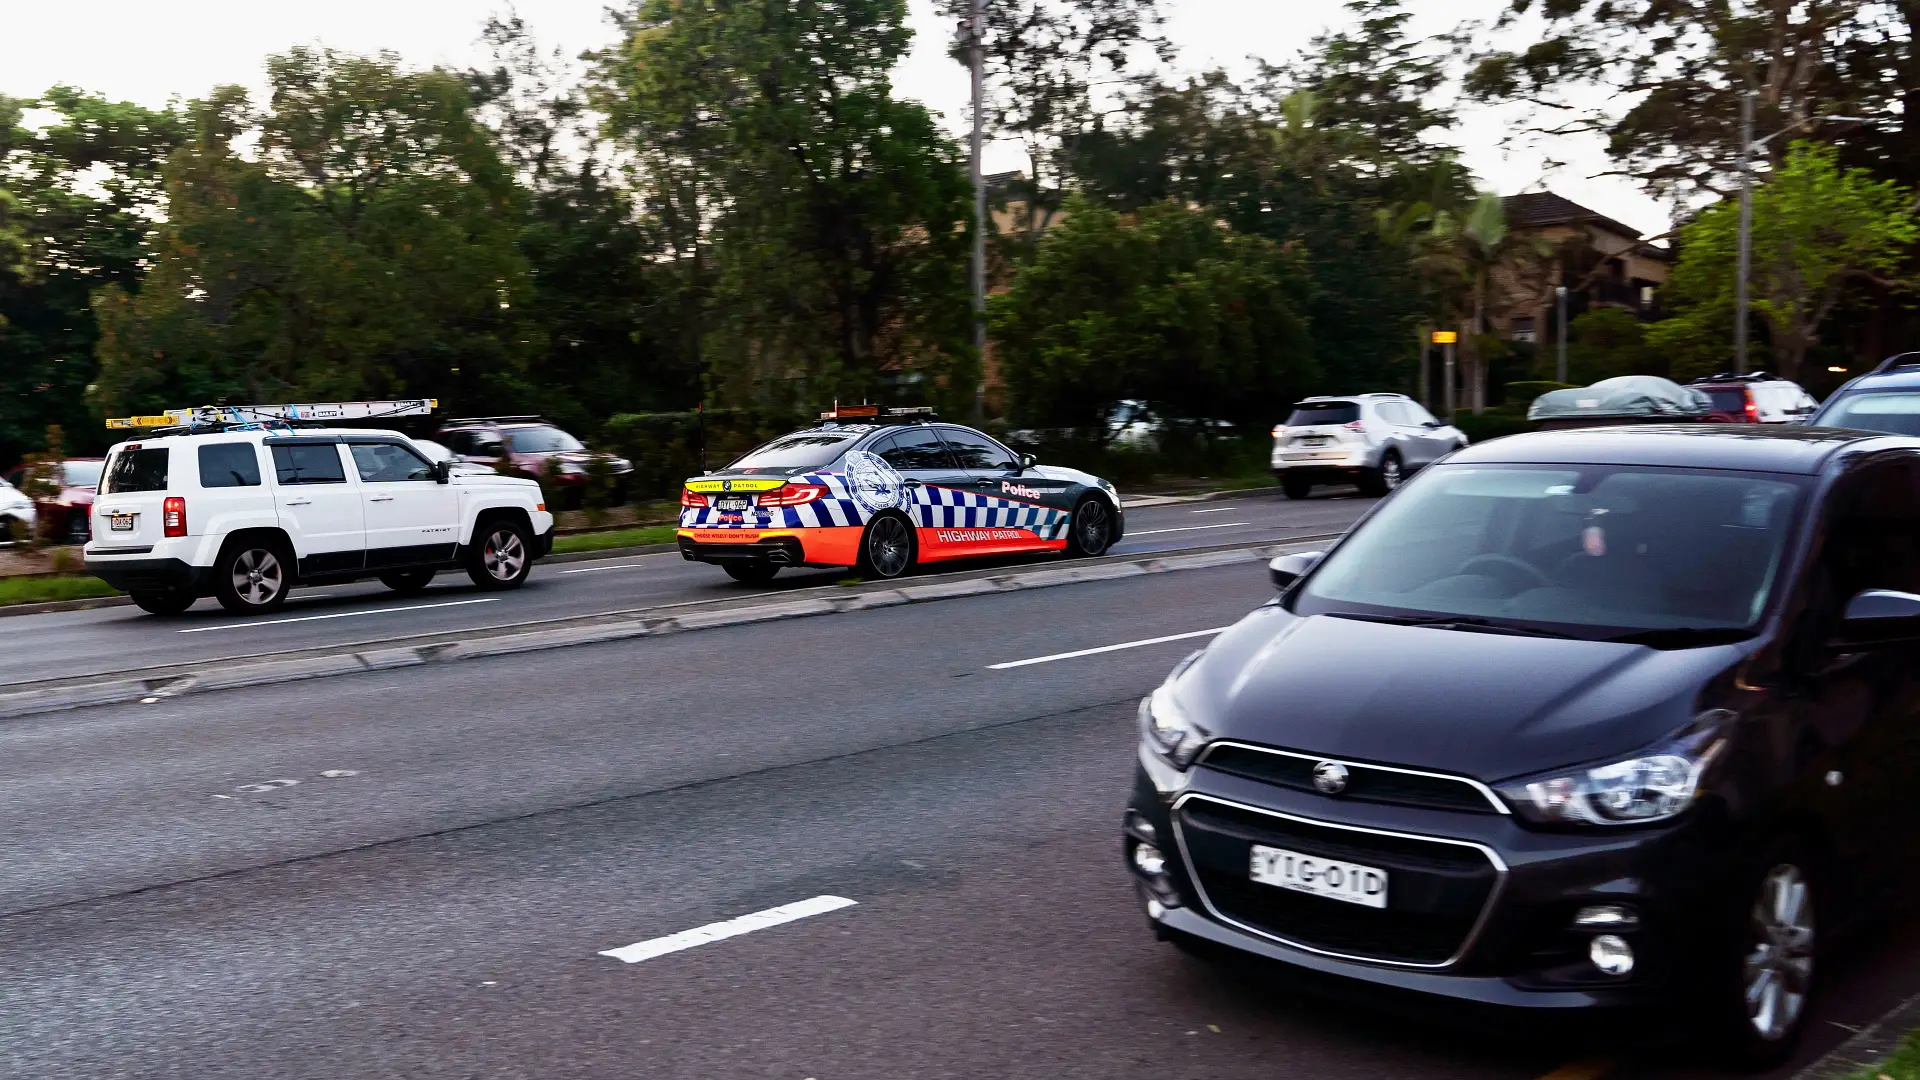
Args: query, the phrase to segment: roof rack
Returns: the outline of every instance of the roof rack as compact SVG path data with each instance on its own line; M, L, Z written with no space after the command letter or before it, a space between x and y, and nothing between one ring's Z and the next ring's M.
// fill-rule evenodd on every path
M537 415L505 415L499 416L464 417L450 418L443 421L443 425L448 426L464 424L491 423L526 423L531 422L544 423L548 422L544 417Z
M254 405L218 405L169 410L161 414L106 419L107 429L162 429L155 434L172 434L201 431L242 430L271 427L292 428L321 426L331 422L394 418L427 415L437 406L437 399L405 399L388 401Z
M1899 368L1920 367L1920 351L1910 351L1892 355L1880 363L1870 374L1882 374Z
M1762 371L1746 373L1720 372L1695 379L1694 383L1731 382L1749 382L1774 380L1778 377L1769 372Z
M930 407L885 407L870 403L842 405L836 401L832 410L820 414L819 418L822 422L833 423L850 421L883 424L894 423L899 424L934 421L938 419L937 413Z

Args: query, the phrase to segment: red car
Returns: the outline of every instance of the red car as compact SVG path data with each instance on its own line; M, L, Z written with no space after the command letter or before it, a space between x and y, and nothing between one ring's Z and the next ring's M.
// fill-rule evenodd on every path
M73 458L60 461L57 479L61 486L59 492L52 498L36 496L40 535L59 543L84 544L90 539L90 516L104 462L104 458ZM14 487L26 490L29 485L29 467L21 466L8 473L6 478Z
M503 456L508 459L515 474L539 480L548 460L554 461L564 504L570 509L579 507L589 475L589 464L596 459L606 460L612 478L615 502L624 501L625 490L633 469L626 459L589 449L571 434L535 415L449 419L436 436L459 460L496 467Z

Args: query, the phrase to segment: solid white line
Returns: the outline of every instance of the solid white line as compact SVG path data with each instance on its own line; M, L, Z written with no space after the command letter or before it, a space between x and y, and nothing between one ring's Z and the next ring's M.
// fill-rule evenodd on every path
M824 895L633 944L598 953L630 964L855 905L856 901L838 896Z
M1128 642L989 665L987 670L1003 670L1135 648L1200 637L1217 635L1229 628L1221 627Z
M600 571L605 570L630 568L642 565L636 562L630 562L613 565L597 566L558 571L562 574L574 574Z
M1147 535L1242 526L1251 524L1247 522L1229 522L1224 523L1140 531L1129 531L1125 534L1128 538Z
M363 616L451 607L499 601L500 596L403 607L344 612L264 621L251 621L182 629L175 632L185 634L247 628L247 629L278 625Z
M1237 506L1226 506L1211 508L1190 510L1190 513L1199 514L1207 514L1220 512L1237 509Z

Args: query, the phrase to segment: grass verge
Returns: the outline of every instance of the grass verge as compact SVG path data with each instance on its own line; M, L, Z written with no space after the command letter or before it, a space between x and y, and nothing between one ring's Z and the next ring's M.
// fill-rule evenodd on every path
M587 552L633 546L674 542L676 525L657 525L590 533L560 536L555 538L553 553Z
M7 606L115 596L118 592L99 579L86 576L58 576L54 577L12 577L0 578L0 606Z
M1878 1066L1856 1072L1847 1080L1920 1080L1920 1029L1907 1034L1892 1054Z

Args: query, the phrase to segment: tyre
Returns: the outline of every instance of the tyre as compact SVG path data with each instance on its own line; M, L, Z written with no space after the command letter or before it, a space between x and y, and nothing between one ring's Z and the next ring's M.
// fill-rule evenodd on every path
M888 513L876 517L868 526L860 542L858 570L863 576L882 579L892 579L903 575L913 564L915 555L913 531L906 519L896 514Z
M129 595L136 606L151 614L162 616L178 615L189 609L198 599L190 590L132 590Z
M735 560L721 563L723 570L735 581L755 585L769 583L778 572L779 567L768 562Z
M1816 880L1807 846L1789 841L1775 844L1737 880L1725 910L1727 925L1709 988L1710 1021L1717 1048L1730 1064L1753 1072L1784 1063L1794 1053L1805 1026L1814 989L1814 966L1817 954Z
M1358 486L1363 494L1376 497L1384 496L1398 487L1404 478L1404 468L1400 457L1396 451L1389 450L1383 457L1378 468L1366 471L1361 474Z
M510 518L498 517L479 523L467 560L467 571L472 581L481 588L499 590L519 588L532 568L531 549L525 526Z
M1113 525L1112 511L1104 500L1094 496L1087 496L1074 508L1069 526L1067 553L1073 557L1092 557L1104 553L1112 543Z
M215 565L215 595L225 609L236 614L263 614L277 609L284 603L291 586L291 561L282 547L266 539L240 541L230 546Z
M417 594L428 587L436 575L436 571L429 569L415 569L382 573L378 579L391 590L404 595Z
M1313 486L1310 480L1292 473L1282 474L1281 481L1284 494L1289 500L1303 500L1309 497Z

